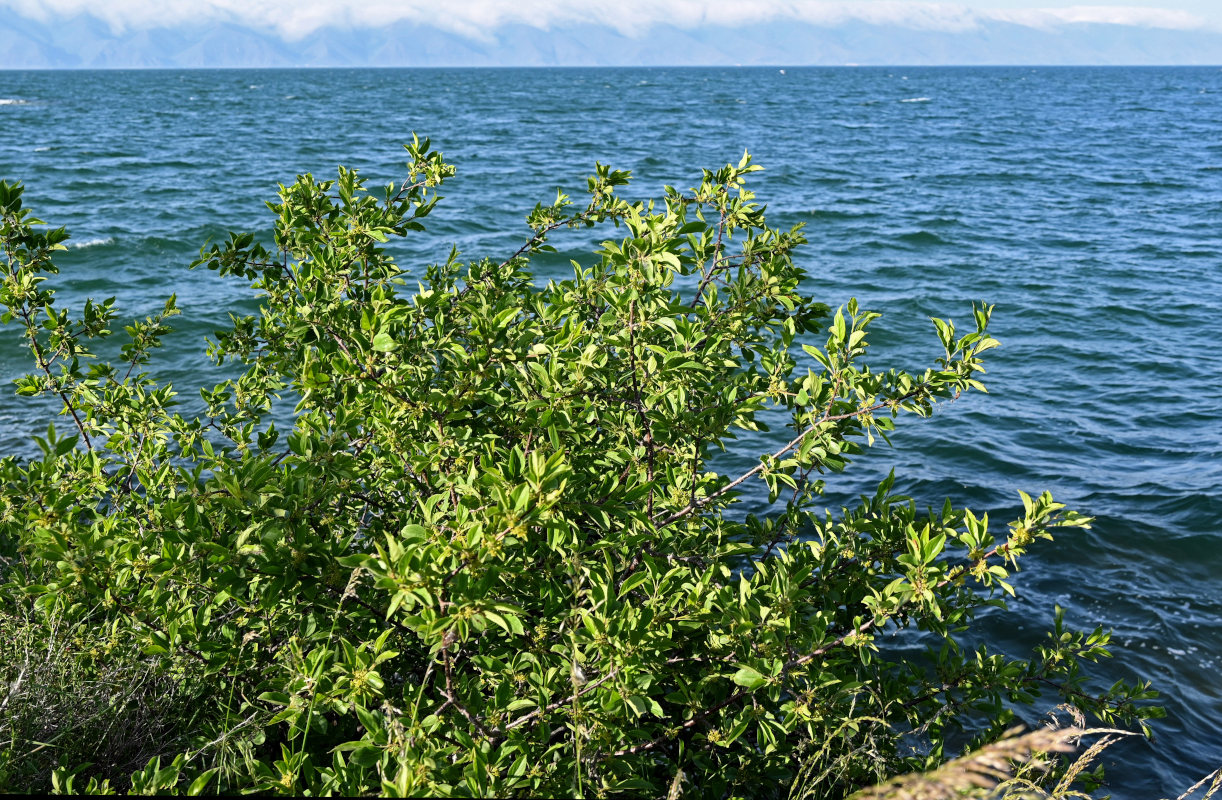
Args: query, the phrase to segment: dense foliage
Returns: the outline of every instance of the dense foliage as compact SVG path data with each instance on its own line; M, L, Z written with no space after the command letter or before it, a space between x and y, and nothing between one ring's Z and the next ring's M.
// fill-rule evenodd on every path
M944 356L918 375L864 365L873 314L852 303L835 312L802 293L803 270L792 259L803 233L770 229L745 182L751 160L704 174L700 186L646 203L621 199L629 174L599 166L581 206L562 196L528 215L533 237L511 257L409 269L386 253L387 238L419 233L452 166L417 140L405 180L376 198L350 169L325 183L306 175L280 191L272 242L245 233L201 251L200 265L254 283L262 308L218 335L209 352L236 377L201 391L203 414L185 415L148 365L177 307L126 327L125 344L111 345L114 302L87 302L78 314L57 307L48 280L67 235L30 217L16 185L0 184L4 319L22 331L35 367L16 391L54 400L66 419L38 440L42 457L0 461L0 543L6 635L3 780L10 790L57 789L457 795L843 796L899 773L935 767L973 741L995 740L1032 703L1034 716L1063 701L1105 720L1146 716L1144 686L1091 694L1078 664L1105 654L1106 634L1058 630L1026 661L990 652L971 626L982 606L999 605L1018 558L1055 528L1088 523L1045 495L1022 496L1024 513L1001 532L966 509L920 510L886 481L857 507L825 511L821 475L839 472L905 414L928 415L936 403L979 388L991 307L976 306L968 333L934 319ZM599 225L612 237L566 281L537 282L529 265L555 232ZM792 427L745 475L711 472L710 457L733 443L735 429L763 430L780 419ZM918 627L934 645L924 660L890 651L881 634ZM750 481L761 481L772 503L763 517L741 513L734 500ZM27 690L33 673L84 712L55 721L52 699Z

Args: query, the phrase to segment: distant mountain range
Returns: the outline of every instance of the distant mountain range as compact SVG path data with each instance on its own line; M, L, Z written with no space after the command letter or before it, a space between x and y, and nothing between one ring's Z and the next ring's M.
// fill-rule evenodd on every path
M230 23L138 29L117 33L96 17L82 15L48 24L30 19L0 7L0 69L79 68L426 66L809 65L917 65L1222 64L1222 31L1182 30L1115 24L1073 23L1036 27L988 19L962 30L935 30L853 21L827 26L795 21L775 21L738 27L709 26L693 28L656 25L637 36L627 36L609 27L582 25L542 29L514 23L489 31L485 38L469 38L437 28L400 21L381 28L326 28L289 42L274 33Z

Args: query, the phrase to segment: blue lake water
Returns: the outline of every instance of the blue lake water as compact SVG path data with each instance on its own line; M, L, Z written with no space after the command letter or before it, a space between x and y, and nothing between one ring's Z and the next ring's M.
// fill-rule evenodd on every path
M1115 630L1115 658L1100 666L1101 684L1146 676L1162 689L1170 717L1156 723L1156 740L1118 744L1103 759L1115 798L1173 796L1222 763L1222 334L1222 70L1215 68L991 68L350 70L78 72L0 72L0 178L24 181L35 214L74 233L57 286L65 299L114 296L131 317L152 313L175 291L185 311L157 369L191 396L199 385L203 338L222 324L228 310L255 308L242 286L185 268L203 242L230 229L267 230L276 186L307 170L327 178L341 162L381 183L402 177L402 148L413 130L430 137L460 169L426 235L401 246L402 257L421 264L457 246L470 258L507 255L525 238L524 214L563 187L578 196L596 159L634 172L634 196L698 182L699 169L737 160L745 147L766 170L754 184L774 224L807 223L810 290L833 307L852 297L882 313L872 366L921 367L938 353L929 315L967 320L972 299L996 303L989 395L968 396L927 420L901 425L893 449L879 447L828 485L832 496L850 498L895 467L900 488L926 505L947 497L1004 521L1015 513L1018 489L1046 490L1098 520L1094 528L1040 546L1017 581L1022 600L985 621L995 642L1018 655L1036 644L1059 603L1074 627ZM8 391L0 393L0 453L23 452L47 420ZM15 329L0 330L0 380L23 371ZM727 472L773 446L768 436L745 437L722 465ZM540 276L566 274L567 259L540 263Z

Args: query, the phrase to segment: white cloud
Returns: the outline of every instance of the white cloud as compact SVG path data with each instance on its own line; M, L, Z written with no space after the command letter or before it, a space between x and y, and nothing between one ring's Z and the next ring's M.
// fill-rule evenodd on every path
M1087 5L1053 8L973 8L961 3L890 0L831 2L824 0L527 0L448 0L444 5L434 0L0 0L24 16L50 21L86 12L106 22L114 31L223 20L275 32L290 41L327 26L372 27L403 20L431 24L466 36L483 37L488 31L513 22L546 28L582 23L610 26L630 35L661 23L687 28L705 25L732 25L788 19L829 26L855 20L913 28L955 31L975 28L983 21L996 20L1043 28L1073 23L1102 23L1173 29L1206 28L1207 21L1186 11L1135 6Z
M1064 8L1000 9L988 12L991 18L1028 26L1043 28L1066 24L1098 23L1181 30L1188 30L1206 27L1206 21L1199 17L1186 11L1132 6L1108 6L1083 5Z

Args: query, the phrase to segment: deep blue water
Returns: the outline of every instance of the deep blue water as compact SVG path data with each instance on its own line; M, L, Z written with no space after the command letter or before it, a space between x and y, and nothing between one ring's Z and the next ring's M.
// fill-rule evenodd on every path
M0 177L26 183L28 204L45 220L71 228L75 248L61 260L63 299L117 295L126 314L143 317L176 291L186 312L161 359L161 372L193 395L204 339L233 307L254 308L239 285L184 268L204 241L229 229L267 229L276 185L306 171L329 177L340 162L380 182L402 177L402 144L414 130L430 137L460 169L425 239L407 244L403 257L425 261L456 243L468 257L507 255L526 237L525 212L563 187L578 195L595 160L633 170L637 195L698 182L699 169L737 160L745 147L766 169L755 185L775 224L807 223L810 289L833 307L853 296L882 313L872 365L919 367L937 354L929 315L968 319L972 299L996 303L990 389L900 428L894 449L880 448L828 484L832 495L849 498L895 466L901 489L926 504L949 497L1005 521L1016 511L1017 489L1046 490L1099 520L1093 529L1041 547L1017 582L1024 600L986 622L994 639L1016 654L1035 644L1058 603L1076 628L1114 628L1116 657L1099 668L1104 682L1147 676L1163 691L1170 718L1156 723L1157 741L1117 745L1104 758L1116 798L1173 796L1222 763L1222 392L1222 70L1215 68L846 68L836 69L653 69L0 72ZM8 391L0 395L0 452L28 452L28 434L46 426ZM15 330L0 331L0 379L20 374ZM770 440L743 438L724 470L750 462ZM541 275L564 271L549 261Z

